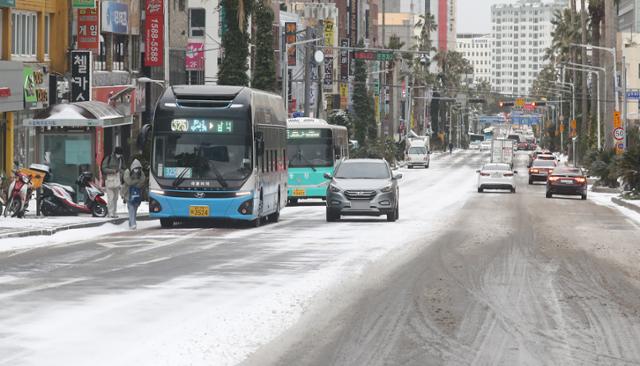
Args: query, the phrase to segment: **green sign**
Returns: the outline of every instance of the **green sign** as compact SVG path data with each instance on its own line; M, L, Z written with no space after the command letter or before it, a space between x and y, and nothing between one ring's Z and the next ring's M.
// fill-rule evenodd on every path
M75 8L94 8L96 7L95 0L73 0L72 3L72 7Z
M42 66L34 65L36 66L26 66L23 68L24 86L24 101L25 109L31 110L32 109L41 109L49 106L49 98L48 94L49 90L48 75L44 71Z
M15 7L16 3L16 1L14 0L0 0L0 7Z
M377 61L393 61L394 59L394 54L391 52L378 52L377 55Z

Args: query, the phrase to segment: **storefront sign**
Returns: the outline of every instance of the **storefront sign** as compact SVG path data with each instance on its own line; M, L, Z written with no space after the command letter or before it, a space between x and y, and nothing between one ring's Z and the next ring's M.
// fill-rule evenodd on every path
M191 71L197 71L204 70L204 43L200 42L189 42L187 46L186 53L185 62L186 70Z
M325 55L333 55L334 37L334 23L332 19L325 19L324 22L324 44L326 48L324 50Z
M24 82L24 103L25 109L38 109L47 108L49 105L49 78L48 74L44 72L44 67L36 65L25 66L23 70Z
M124 34L128 34L128 25L129 21L128 16L129 6L126 4L113 1L103 1L101 5L102 11L101 15L102 31L106 32Z
M146 12L145 29L145 66L154 67L163 66L163 45L164 39L163 35L164 21L164 8L163 0L146 0L146 4L145 8Z
M340 54L340 73L341 81L348 82L349 76L349 51L345 49L341 49ZM349 47L349 39L341 39L341 47Z
M297 46L291 46L289 45L296 42L297 23L293 22L285 22L285 31L287 54L288 66L295 66L297 58Z
M99 13L97 8L88 8L86 9L77 9L77 31L78 37L77 39L78 49L85 50L89 50L98 54L99 48L100 36L98 26L99 28Z
M72 3L72 7L75 8L95 8L96 6L95 0L73 0Z
M0 0L0 7L15 7L16 3L15 0Z
M136 109L136 89L131 87L130 85L118 85L116 86L97 86L92 88L92 100L104 102L109 104L125 116L130 116L137 112Z
M5 61L0 61L0 83L0 112L13 111L18 111L24 109L23 77L23 66L21 62Z
M74 50L71 55L72 59L72 77L71 100L72 102L91 101L91 83L92 71L91 67L92 63L91 51L80 51Z
M333 57L325 57L324 64L324 81L323 83L326 90L332 90L333 86L333 70L334 62Z
M349 38L351 42L351 45L356 45L358 42L358 19L360 19L358 12L358 0L352 0L348 10L349 16Z

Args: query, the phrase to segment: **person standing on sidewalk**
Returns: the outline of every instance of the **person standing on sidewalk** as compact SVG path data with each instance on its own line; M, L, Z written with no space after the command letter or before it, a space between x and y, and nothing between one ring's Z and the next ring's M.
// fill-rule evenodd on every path
M133 230L137 228L136 220L137 210L140 205L142 198L142 192L146 182L146 178L143 172L141 163L136 159L134 159L129 169L125 171L123 176L124 182L122 189L122 196L125 203L127 204L129 220L129 228Z
M108 211L111 218L117 218L117 202L120 194L120 189L122 182L122 173L124 168L123 153L122 147L118 146L114 148L113 153L106 157L102 162L101 166L102 174L105 180L105 185L107 197Z

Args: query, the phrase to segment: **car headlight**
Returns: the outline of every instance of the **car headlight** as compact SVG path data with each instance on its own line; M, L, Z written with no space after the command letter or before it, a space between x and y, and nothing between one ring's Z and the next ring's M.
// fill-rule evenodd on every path
M332 192L339 192L342 190L339 187L333 184L330 184L329 186L329 190Z
M390 184L386 186L381 189L381 192L386 193L387 193L391 192L393 187L392 184Z

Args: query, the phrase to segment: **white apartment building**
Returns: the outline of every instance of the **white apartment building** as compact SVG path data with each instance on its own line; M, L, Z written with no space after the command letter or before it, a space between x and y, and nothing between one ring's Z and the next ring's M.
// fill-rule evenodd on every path
M474 85L483 81L491 83L491 75L492 69L491 65L492 51L492 38L490 34L457 34L456 47L457 51L461 53L465 59L467 59L473 67L473 79Z
M533 82L544 66L545 62L544 57L545 49L551 45L552 20L555 12L568 6L568 0L557 0L545 3L540 0L520 0L513 4L496 4L491 7L492 36L493 40L492 57L491 83L494 91L502 93L520 96L526 96L530 92Z

